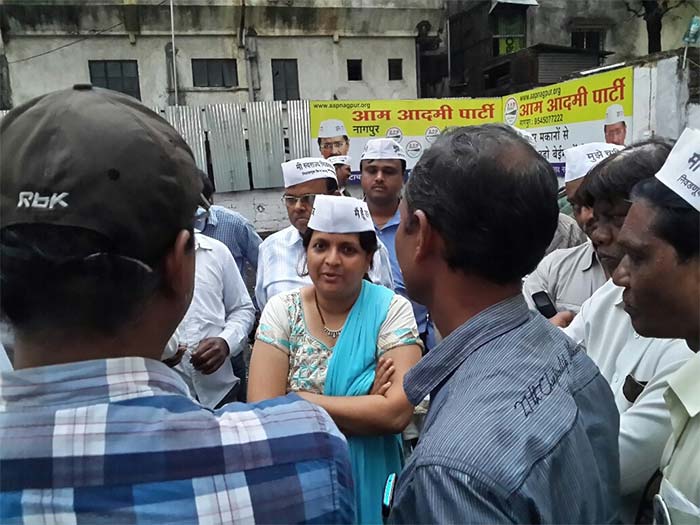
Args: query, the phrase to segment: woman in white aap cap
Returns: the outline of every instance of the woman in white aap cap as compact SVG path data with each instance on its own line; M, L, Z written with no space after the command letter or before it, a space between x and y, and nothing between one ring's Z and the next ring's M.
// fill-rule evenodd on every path
M277 295L269 300L262 314L250 366L248 400L254 402L294 392L325 409L347 437L350 448L356 492L358 523L382 523L381 496L386 476L401 469L402 455L400 434L410 421L413 409L403 390L403 376L420 358L422 345L410 302L385 287L374 285L366 279L378 243L367 204L354 198L321 195L316 197L313 210L303 240L311 286Z

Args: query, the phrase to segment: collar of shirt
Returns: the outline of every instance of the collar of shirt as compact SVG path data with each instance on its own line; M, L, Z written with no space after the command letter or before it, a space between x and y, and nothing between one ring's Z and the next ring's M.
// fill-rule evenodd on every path
M382 231L391 227L398 226L400 222L400 212L398 206L395 213L382 227L378 227L375 223L375 229L378 231Z
M690 418L694 417L700 413L700 382L697 381L700 376L700 354L696 354L691 358L679 369L668 378L669 391L673 393L677 399L683 406Z
M589 257L586 258L587 265L581 268L584 273L592 268L597 264L600 264L597 258L597 255L593 246L592 242L589 240L583 244L585 251L589 253Z
M297 229L292 225L282 230L284 232L283 239L286 245L291 247L297 244L302 244L302 239L301 235Z
M426 354L413 369L408 372L404 380L404 388L409 401L415 406L444 381L473 353L485 344L512 330L527 321L530 315L527 304L521 293L484 310L468 320L447 337L435 348Z
M195 250L203 249L208 251L213 249L213 244L210 238L205 235L201 233L197 232L195 235Z
M137 357L102 359L23 369L4 373L0 377L0 411L8 406L39 407L54 405L76 406L149 396L177 394L188 396L188 388L179 376L159 361Z
M208 214L204 217L194 221L194 228L202 232L208 227L217 228L218 220L214 206L211 206L208 211Z
M624 308L624 304L623 295L624 289L625 288L614 285L616 298L615 296L614 300L614 304L616 308L622 309ZM611 279L610 279L606 282L610 282L612 285Z

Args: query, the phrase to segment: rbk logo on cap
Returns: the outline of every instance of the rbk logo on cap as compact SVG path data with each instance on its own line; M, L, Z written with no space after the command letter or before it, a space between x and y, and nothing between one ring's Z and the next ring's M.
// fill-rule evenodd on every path
M36 192L25 191L19 193L19 198L17 208L28 208L53 209L58 205L64 208L69 206L64 200L70 194L65 192L60 194L54 193L50 195L41 195Z

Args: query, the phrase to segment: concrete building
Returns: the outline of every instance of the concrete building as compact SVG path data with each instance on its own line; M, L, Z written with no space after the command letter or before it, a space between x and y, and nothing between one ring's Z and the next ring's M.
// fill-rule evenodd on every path
M293 0L175 0L174 17L178 102L183 105L243 102L250 100L412 98L418 95L417 40L419 23L427 36L443 25L443 0ZM0 82L3 110L49 91L85 81L125 91L141 99L146 105L162 107L176 103L173 75L169 0L76 0L36 1L4 0L0 8Z
M449 87L441 92L443 96L478 96L501 95L556 82L576 72L645 56L649 53L647 23L629 9L641 12L643 2L635 0L446 0L449 65ZM670 10L663 16L660 37L661 50L666 51L683 46L682 39L692 16L700 11L700 0L687 0L685 4Z

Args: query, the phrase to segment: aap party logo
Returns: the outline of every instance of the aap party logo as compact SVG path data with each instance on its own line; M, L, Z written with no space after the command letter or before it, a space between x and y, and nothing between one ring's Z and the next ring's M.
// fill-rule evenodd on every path
M398 127L391 127L387 130L386 135L386 137L392 139L393 139L400 143L401 142L403 138L403 134L402 130Z
M423 147L419 141L413 140L408 142L405 149L408 156L412 158L416 158L420 157Z
M518 116L518 104L515 98L511 97L506 101L504 109L505 117L505 122L510 125L514 125L517 120Z
M434 143L437 138L440 134L440 129L436 126L432 126L427 128L425 135L426 140L430 143Z

